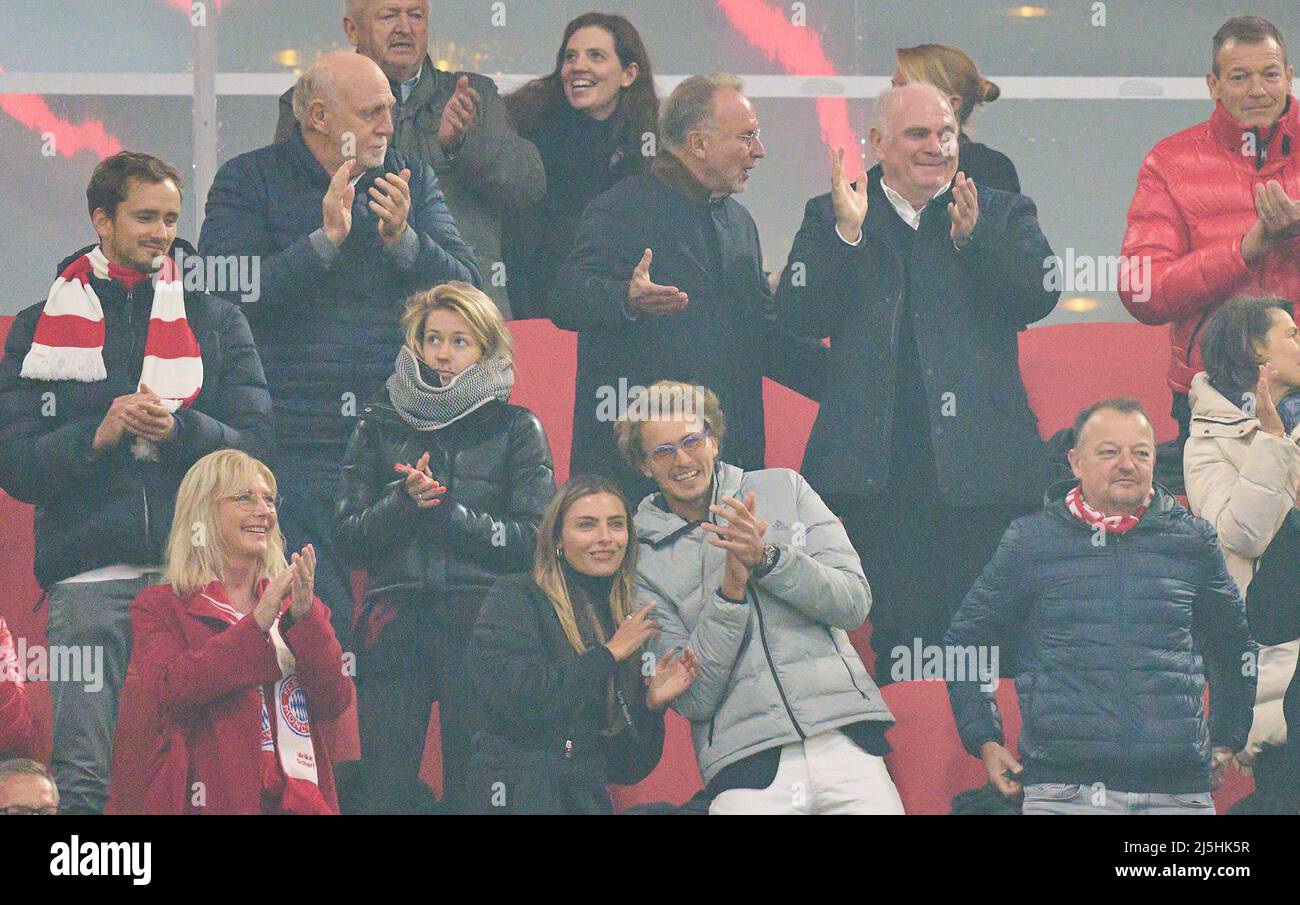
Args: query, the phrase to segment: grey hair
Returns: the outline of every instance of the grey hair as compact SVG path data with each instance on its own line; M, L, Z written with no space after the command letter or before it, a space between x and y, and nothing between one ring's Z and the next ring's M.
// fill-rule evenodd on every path
M35 775L44 778L50 783L54 790L56 803L58 799L58 788L53 774L49 768L33 760L21 758L0 761L0 782L11 776Z
M331 107L337 102L334 87L334 75L328 66L322 66L318 61L304 71L293 89L292 106L294 116L300 125L304 125L312 101L319 99L323 100Z
M660 118L660 136L666 147L675 148L685 145L689 133L713 121L714 99L717 92L723 90L743 91L743 80L737 76L726 73L711 73L689 77L677 86L665 103Z
M344 0L344 15L348 18L355 20L359 19L361 16L374 0ZM423 4L426 10L429 10L431 6L431 0L423 0Z
M926 82L912 82L902 86L892 86L883 91L875 100L873 112L872 126L878 130L884 139L888 140L892 135L890 122L900 93L906 89L919 86L932 89L942 102L947 106L951 107L947 97L938 87Z

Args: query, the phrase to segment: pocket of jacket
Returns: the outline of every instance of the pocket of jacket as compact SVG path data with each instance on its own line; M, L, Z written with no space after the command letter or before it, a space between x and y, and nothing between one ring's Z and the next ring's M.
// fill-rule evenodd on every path
M867 698L867 694L858 684L854 676L849 662L840 654L840 659L849 675L850 680L854 687L864 699Z

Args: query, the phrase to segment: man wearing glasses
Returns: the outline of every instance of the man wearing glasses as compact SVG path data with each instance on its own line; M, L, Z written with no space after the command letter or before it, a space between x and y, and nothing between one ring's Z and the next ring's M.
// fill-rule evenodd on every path
M766 154L755 112L736 76L714 74L687 78L665 102L660 121L661 150L648 172L629 177L591 203L583 214L573 252L558 275L548 306L556 325L579 332L571 473L607 473L617 478L633 503L653 488L643 476L620 466L609 422L625 414L608 403L664 378L711 385L736 424L729 442L729 459L746 470L763 467L765 447L762 377L768 376L813 396L824 350L818 343L787 339L773 328L771 298L754 220L732 196L744 191L757 162Z
M674 649L690 648L700 664L699 678L672 706L692 724L692 737L713 814L902 814L902 804L883 761L893 717L845 634L866 621L872 595L853 547L838 520L801 476L789 469L745 470L720 460L718 453L731 436L716 395L706 389L663 380L647 389L648 405L634 405L616 427L619 450L628 466L654 481L660 492L642 500L635 516L639 602L654 604L653 617L661 629L650 655L661 658Z
M53 777L49 770L40 764L26 759L0 760L0 815L9 816L54 815L58 813L59 793Z

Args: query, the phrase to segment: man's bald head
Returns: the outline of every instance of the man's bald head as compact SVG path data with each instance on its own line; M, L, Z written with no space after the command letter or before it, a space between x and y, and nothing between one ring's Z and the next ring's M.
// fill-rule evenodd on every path
M385 75L376 62L361 54L343 51L322 54L304 73L294 89L293 108L305 141L327 170L333 172L344 160L355 157L367 170L381 165L393 132L391 110L396 101Z
M951 115L953 111L947 98L939 88L929 83L921 82L913 82L908 84L887 89L876 98L874 125L887 140L896 132L896 119L906 120L908 114L918 111L941 109Z

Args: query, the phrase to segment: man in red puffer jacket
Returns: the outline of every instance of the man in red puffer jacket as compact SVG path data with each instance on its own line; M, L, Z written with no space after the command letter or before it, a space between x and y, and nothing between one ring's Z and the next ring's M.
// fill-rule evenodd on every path
M1290 93L1294 68L1288 65L1283 37L1269 21L1256 16L1237 16L1224 23L1213 39L1213 66L1206 83L1217 107L1209 120L1161 140L1143 160L1124 238L1118 294L1134 318L1152 326L1172 322L1172 357L1168 378L1174 397L1173 414L1180 424L1180 442L1189 436L1190 411L1187 395L1192 377L1203 368L1197 341L1210 315L1229 298L1240 295L1277 295L1300 304L1300 107Z

